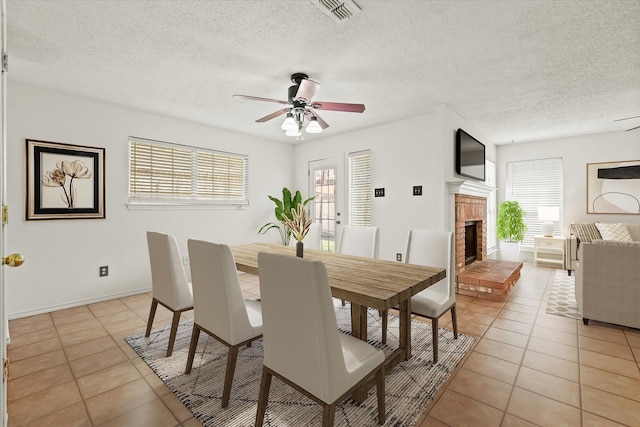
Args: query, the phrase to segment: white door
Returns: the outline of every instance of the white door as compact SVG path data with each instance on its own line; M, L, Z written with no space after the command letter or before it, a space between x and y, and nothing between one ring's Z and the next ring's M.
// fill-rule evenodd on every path
M346 221L343 214L344 198L343 172L344 166L344 161L342 157L333 157L309 162L309 194L317 196L311 203L311 214L314 222L320 223L322 227L322 239L321 250L335 253L336 245L336 239L340 229L340 224Z
M6 356L6 344L8 336L8 323L6 311L5 274L4 268L5 246L6 245L4 220L0 226L0 256L3 260L0 269L0 317L2 324L0 328L0 354L2 362L2 385L0 389L0 426L5 427L7 424L7 395L6 372L5 368L8 369L8 362ZM2 207L6 206L6 171L5 147L6 125L6 107L5 103L6 91L6 72L4 59L6 52L6 1L2 0L1 7L0 27L1 43L0 61L2 65L0 88L0 202Z

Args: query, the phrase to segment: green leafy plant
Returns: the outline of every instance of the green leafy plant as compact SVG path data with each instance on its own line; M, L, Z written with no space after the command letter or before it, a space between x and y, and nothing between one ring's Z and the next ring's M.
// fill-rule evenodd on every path
M511 242L523 242L527 227L523 219L526 214L517 201L505 201L499 204L497 222L497 235L499 239Z
M258 234L263 234L272 229L276 229L279 231L281 239L283 245L288 245L291 235L291 230L285 224L285 218L292 222L295 219L292 210L296 210L301 203L305 207L315 196L307 199L303 201L300 191L298 190L292 195L291 191L288 188L284 187L282 191L282 200L276 198L272 196L268 196L275 204L275 217L281 223L279 224L272 222L265 224L258 230Z

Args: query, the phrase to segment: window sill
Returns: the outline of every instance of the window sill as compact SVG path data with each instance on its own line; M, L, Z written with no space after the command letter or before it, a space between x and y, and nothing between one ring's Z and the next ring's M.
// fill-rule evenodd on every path
M165 203L130 202L125 204L128 210L142 210L146 211L167 210L243 210L248 208L250 204L230 204L232 203L224 204L202 203Z

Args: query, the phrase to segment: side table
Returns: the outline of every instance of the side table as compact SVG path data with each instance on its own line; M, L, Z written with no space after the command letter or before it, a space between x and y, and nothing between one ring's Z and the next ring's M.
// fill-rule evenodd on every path
M558 268L564 268L565 238L560 236L547 237L547 236L538 235L534 237L534 266L538 266L539 263Z

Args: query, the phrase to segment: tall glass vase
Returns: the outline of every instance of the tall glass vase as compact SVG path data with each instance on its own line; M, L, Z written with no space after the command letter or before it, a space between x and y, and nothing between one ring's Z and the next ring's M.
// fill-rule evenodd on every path
M296 256L302 258L303 258L303 256L304 246L302 241L297 241L296 246Z

